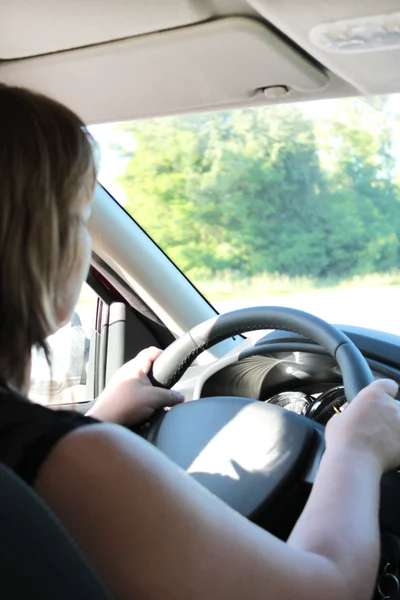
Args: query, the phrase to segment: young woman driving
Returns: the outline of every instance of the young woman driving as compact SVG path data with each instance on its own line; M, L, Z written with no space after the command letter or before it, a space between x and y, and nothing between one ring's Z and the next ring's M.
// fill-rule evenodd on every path
M381 379L362 391L345 412L330 421L326 431L326 450L309 500L287 543L280 541L236 513L193 480L150 445L124 427L145 419L157 408L182 402L180 395L152 387L146 375L159 350L146 349L117 373L87 417L70 411L53 411L27 401L31 350L34 345L46 348L46 338L70 319L89 266L91 249L88 227L96 173L90 136L79 118L68 109L50 99L23 89L1 86L0 91L0 315L0 458L35 489L62 521L114 596L124 599L169 600L269 600L367 600L372 596L379 560L378 509L381 474L400 465L400 405L393 399L399 390L393 381Z

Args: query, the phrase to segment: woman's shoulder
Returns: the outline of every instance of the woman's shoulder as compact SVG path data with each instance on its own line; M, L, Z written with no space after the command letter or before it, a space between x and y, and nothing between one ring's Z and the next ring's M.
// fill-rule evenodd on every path
M65 436L72 431L78 428L98 422L94 419L87 417L71 410L55 410L33 403L17 393L11 390L0 388L0 460L12 469L29 484L33 485L41 465L55 445Z

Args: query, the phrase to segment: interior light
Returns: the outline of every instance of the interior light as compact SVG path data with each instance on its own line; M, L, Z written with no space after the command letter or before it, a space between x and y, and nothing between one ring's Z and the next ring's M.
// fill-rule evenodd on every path
M386 14L320 24L313 28L310 33L310 39L312 43L326 51L337 53L358 53L382 51L393 49L400 48L400 12L396 12L391 14Z

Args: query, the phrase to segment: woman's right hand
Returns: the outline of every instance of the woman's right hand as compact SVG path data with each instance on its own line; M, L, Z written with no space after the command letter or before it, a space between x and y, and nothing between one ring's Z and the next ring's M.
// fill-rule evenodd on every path
M384 472L400 466L400 402L394 399L399 390L398 384L392 380L386 379L381 379L375 381L361 391L341 414L334 416L328 423L325 434L327 447L333 451L340 450L340 455L343 455L342 449L357 453L364 457L378 463L378 467Z

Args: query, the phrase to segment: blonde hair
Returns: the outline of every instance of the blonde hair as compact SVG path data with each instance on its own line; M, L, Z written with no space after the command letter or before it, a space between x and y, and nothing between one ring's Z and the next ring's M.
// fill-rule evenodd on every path
M26 379L26 366L33 346L42 347L49 361L49 349L45 338L57 328L55 309L59 300L57 296L61 276L66 277L73 262L77 227L74 209L91 197L96 178L96 168L91 137L80 118L64 106L49 98L25 89L0 85L0 379L22 386Z

